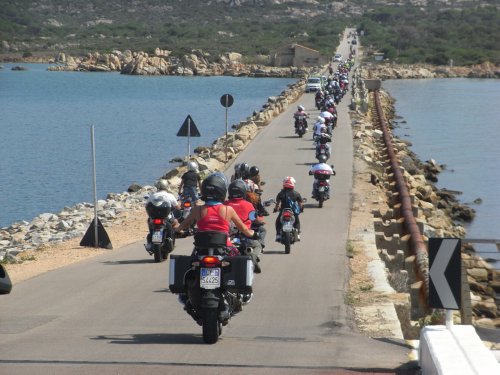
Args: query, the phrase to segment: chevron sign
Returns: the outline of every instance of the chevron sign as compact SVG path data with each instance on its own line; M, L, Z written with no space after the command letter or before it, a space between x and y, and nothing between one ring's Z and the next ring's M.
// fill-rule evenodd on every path
M456 238L430 238L428 247L429 251L429 307L454 310L459 310L461 305L461 240Z

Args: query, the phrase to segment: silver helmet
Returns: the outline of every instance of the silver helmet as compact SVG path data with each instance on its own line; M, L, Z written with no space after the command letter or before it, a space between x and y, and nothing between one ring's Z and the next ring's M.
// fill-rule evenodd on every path
M189 161L187 164L187 167L189 171L193 171L196 172L198 171L198 167L197 163L193 161Z

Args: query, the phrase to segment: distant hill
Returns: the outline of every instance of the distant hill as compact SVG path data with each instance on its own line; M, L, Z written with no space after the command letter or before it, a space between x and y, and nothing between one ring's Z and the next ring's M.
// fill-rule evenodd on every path
M215 56L228 51L238 52L250 59L255 56L269 54L285 44L296 42L330 55L334 53L339 34L348 24L364 31L364 44L385 53L392 59L404 62L427 61L437 55L436 63L453 57L457 63L480 62L484 59L499 62L499 23L498 2L494 0L475 1L471 0L453 1L425 0L401 1L374 0L334 1L308 0L71 0L2 0L0 7L0 53L4 55L13 54L54 54L60 51L75 54L85 54L91 51L136 50L152 51L157 47L168 50L179 56L193 49L200 49Z

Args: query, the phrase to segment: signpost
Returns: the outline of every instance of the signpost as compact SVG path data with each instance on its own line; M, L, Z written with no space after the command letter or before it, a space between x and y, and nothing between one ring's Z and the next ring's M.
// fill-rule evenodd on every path
M436 308L446 309L446 324L448 328L452 325L452 315L451 310L459 310L461 305L461 240L456 238L429 238L429 306Z
M201 135L196 126L193 120L190 115L188 115L182 125L177 134L177 136L184 136L188 138L188 149L187 158L189 158L190 154L190 137L200 137Z
M226 163L228 160L228 108L231 107L234 102L234 98L229 94L225 94L221 96L220 101L222 106L226 108L225 119L225 124L226 128L225 139L226 159Z

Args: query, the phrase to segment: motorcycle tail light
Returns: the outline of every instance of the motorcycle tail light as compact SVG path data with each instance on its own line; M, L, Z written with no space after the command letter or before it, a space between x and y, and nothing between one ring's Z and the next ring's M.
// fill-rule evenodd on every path
M283 214L283 218L285 221L289 221L291 219L292 215L291 213L287 211L288 212L284 212Z
M191 207L191 202L187 201L183 203L183 206L186 207Z
M322 181L318 184L321 186L327 186L327 183L323 181Z
M212 256L205 256L201 261L202 265L205 267L215 267L221 264L219 258Z
M162 225L163 223L163 219L153 219L153 224L156 225Z

